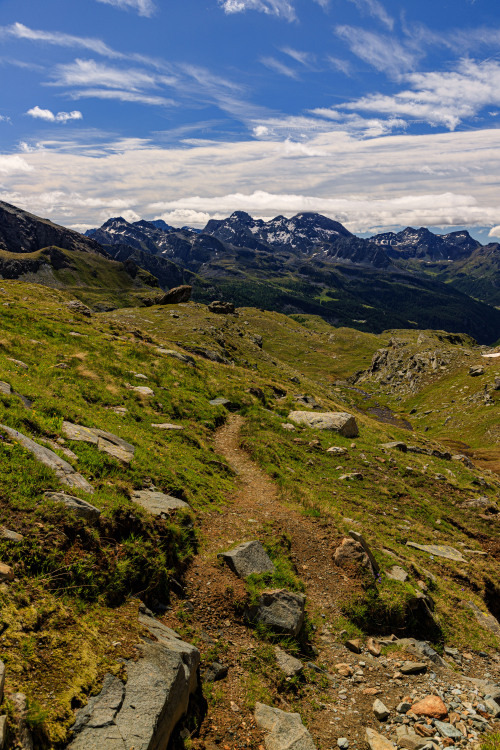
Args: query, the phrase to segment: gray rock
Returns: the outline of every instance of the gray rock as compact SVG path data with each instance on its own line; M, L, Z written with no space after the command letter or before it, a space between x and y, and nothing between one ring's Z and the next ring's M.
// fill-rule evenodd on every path
M407 452L407 446L404 442L398 441L394 441L392 442L384 443L379 447L386 449L393 450L395 449L405 453Z
M402 735L398 740L398 745L406 750L421 750L429 744L429 739L419 736L413 732L408 732Z
M283 590L276 591L264 591L260 597L257 604L247 609L247 619L253 622L259 622L275 630L297 636L301 630L304 620L305 595Z
M156 351L160 354L176 359L181 362L195 366L196 362L194 358L189 355L173 350L160 348Z
M412 542L407 542L406 545L407 546L424 551L431 555L443 558L457 562L467 562L463 556L459 551L452 547L447 545L423 545Z
M243 543L232 549L217 556L224 560L235 574L240 578L244 578L252 574L274 573L275 567L260 541L255 540Z
M293 677L299 674L303 668L303 663L298 659L290 655L280 648L276 646L275 650L276 660L279 667L285 674L288 677Z
M186 349L191 352L208 360L216 363L225 364L231 364L231 360L223 356L216 351L207 349L200 347L190 347L186 346Z
M19 443L34 455L37 460L47 466L54 471L60 482L69 486L81 489L89 493L93 493L94 489L83 476L76 472L74 468L55 453L49 449L39 444L15 430L0 424L0 430L4 432Z
M255 710L255 717L258 727L268 732L265 738L265 745L268 750L315 750L315 746L312 738L310 734L303 724L299 713L289 713L260 703L256 703Z
M5 665L3 661L0 661L0 703L2 703L4 695L5 677Z
M228 672L228 666L224 665L219 662L215 661L208 667L203 676L203 679L208 682L214 682L223 679L227 676Z
M229 400L223 397L217 397L217 398L210 400L209 403L212 406L222 406L229 410L234 410L238 408L238 406Z
M4 527L0 527L0 538L10 541L18 543L22 541L24 537L20 534ZM1 704L1 699L0 702Z
M154 396L154 392L150 387L144 386L132 386L128 385L129 390L131 390L144 396Z
M208 305L208 310L213 313L218 314L233 314L235 311L235 307L233 303L230 302L214 301Z
M374 557L368 544L362 534L354 530L350 530L349 533L350 537L360 544L363 548L365 552L368 557L373 570L376 575L379 571L379 567Z
M344 474L340 476L339 475L339 480L346 481L358 480L362 480L363 476L361 472L351 472L353 473Z
M187 709L190 695L197 687L197 670L199 663L199 652L195 647L182 641L175 632L150 617L139 616L140 623L156 638L156 642L148 640L138 646L140 659L126 663L127 679L126 685L112 675L107 676L100 694L91 700L86 708L79 712L73 729L74 737L67 750L133 750L164 750L175 726Z
M443 738L448 738L454 740L460 740L464 739L464 735L456 727L449 723L440 721L441 720L434 720L434 725Z
M419 674L423 673L427 671L427 666L425 663L419 662L405 661L399 670L404 674L408 675Z
M68 509L74 511L76 515L85 519L90 522L97 522L102 512L97 508L89 503L77 497L69 495L63 492L57 492L49 491L44 493L44 498L57 502L63 503Z
M28 370L29 368L28 364L20 360L14 358L8 357L7 356L7 360L8 360L19 367L23 369Z
M365 731L365 738L371 750L394 750L394 745L386 738L371 728L367 727Z
M16 726L16 737L18 750L34 750L34 745L29 726L26 720L28 705L26 695L22 693L15 693L10 696L10 700L12 705L14 719Z
M161 492L150 490L135 491L132 496L132 500L156 516L168 515L173 511L181 509L189 510L190 506L184 501Z
M412 703L411 703L407 701L401 701L396 708L396 711L401 714L405 714L411 709Z
M177 425L169 423L153 423L152 422L151 427L156 428L162 430L184 430L184 427L180 425Z
M402 568L398 566L394 566L389 569L385 571L385 576L391 580L398 581L403 583L408 580L408 573Z
M495 700L489 698L484 701L487 712L493 715L494 719L500 717L500 707Z
M330 446L326 451L326 452L338 455L343 455L347 453L347 450L344 448L336 446Z
M341 750L348 750L349 746L349 742L347 738L342 737L337 739L337 747Z
M353 569L359 573L368 572L375 577L375 572L373 568L369 557L361 543L350 537L342 539L341 545L335 549L333 557L334 563L338 566L346 570Z
M390 711L379 699L375 699L372 708L374 714L377 719L382 722L386 720L390 716Z
M359 435L358 427L355 419L352 415L345 412L323 412L291 411L288 416L288 420L300 424L316 429L323 430L332 430L337 432L343 436L349 438L353 438Z
M4 394L5 395L10 395L12 392L11 386L6 382L2 381L0 381L0 393Z

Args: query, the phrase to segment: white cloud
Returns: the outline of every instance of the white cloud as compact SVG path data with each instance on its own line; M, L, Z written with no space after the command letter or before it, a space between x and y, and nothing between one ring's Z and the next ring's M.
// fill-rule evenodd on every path
M382 3L377 0L349 0L352 2L363 12L365 12L381 21L388 29L392 31L394 26L394 20L387 12Z
M29 172L33 171L34 167L28 163L25 159L17 155L7 155L9 156L0 155L0 174L6 175L24 172Z
M69 112L62 112L54 113L48 109L41 109L38 105L26 111L26 114L36 119L41 119L50 122L65 123L72 120L80 120L84 118L81 112L76 110Z
M141 16L150 17L152 16L156 9L155 4L150 0L97 0L99 2L111 5L123 10L136 10Z
M295 20L296 16L294 7L289 0L219 0L219 4L227 14L233 14L253 10L284 18L289 21Z
M106 100L116 100L124 102L128 102L139 103L154 106L173 106L177 103L170 99L164 97L137 93L116 89L106 89L90 88L70 92L69 96L76 100L84 98L96 98Z
M111 48L101 40L93 38L81 37L64 33L39 30L32 29L20 23L15 23L10 26L0 27L0 36L11 36L20 39L71 48L82 48L110 58L118 58L123 56Z
M209 213L196 211L188 209L176 209L176 210L164 213L153 218L156 219L161 219L173 226L189 226L204 227L210 218L216 218ZM222 214L219 218L223 218Z
M161 147L147 140L96 141L95 134L78 133L78 141L66 138L43 143L31 152L1 159L3 199L65 224L97 224L128 209L145 218L176 211L193 211L211 216L226 215L239 207L261 217L312 209L338 218L353 231L368 231L404 224L447 226L497 226L499 221L497 184L500 165L497 129L432 133L416 136L403 134L361 139L345 130L324 129L336 122L322 121L323 129L311 130L304 142L250 138L239 142L185 142L179 147ZM304 127L316 118L302 118ZM36 169L36 182L33 177L26 169ZM195 223L193 217L180 223ZM235 194L234 185L239 185L239 194Z
M500 238L500 225L496 225L489 230L488 236L494 238Z
M348 76L352 76L352 67L350 63L346 60L329 55L325 58L331 67L343 73Z
M284 75L291 78L296 79L298 78L297 72L290 68L290 67L274 58L269 56L270 57L261 57L260 62L268 68L279 74Z
M289 47L282 47L281 50L282 52L290 57L297 62L306 67L310 66L315 56L308 52L304 51L297 50L293 48Z
M343 106L350 109L383 113L424 121L432 125L443 125L453 131L463 120L477 116L485 106L500 106L500 64L495 59L480 63L467 59L460 62L455 71L443 71L407 74L403 77L412 87L390 96L378 94L368 95Z
M401 42L392 36L372 32L361 28L344 25L339 25L334 29L337 36L345 41L352 53L369 64L376 69L395 77L414 69L418 61L424 55L421 47L408 42Z
M71 63L58 65L53 73L54 85L71 87L76 86L118 88L128 89L136 92L145 88L157 88L164 78L154 73L139 69L124 69L97 62L91 59L77 59ZM173 78L166 83L174 83Z

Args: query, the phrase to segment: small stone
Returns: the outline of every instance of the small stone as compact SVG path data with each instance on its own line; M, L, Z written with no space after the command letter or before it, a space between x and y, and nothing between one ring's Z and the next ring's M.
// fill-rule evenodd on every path
M408 580L408 574L404 569L399 566L395 565L386 571L385 572L386 577L391 580L398 581L403 583Z
M290 655L280 648L276 646L275 651L277 664L287 677L294 677L302 671L303 665L300 660Z
M373 704L372 709L375 716L380 722L384 721L388 718L390 714L390 710L378 699L376 699Z
M448 738L454 740L460 740L464 739L464 736L460 730L448 723L443 722L436 719L434 723L436 728L443 738Z
M169 423L152 423L150 427L155 428L162 430L182 430L185 428L182 426Z
M408 700L404 700L400 702L396 708L396 711L401 714L406 714L411 708L411 704Z
M351 473L340 475L339 480L345 481L362 480L363 476L361 472L351 472Z
M245 542L230 550L219 555L239 578L245 578L252 574L274 573L275 567L267 553L261 542L257 540L254 540L249 542Z
M349 746L349 742L347 738L343 737L339 738L338 737L337 744L338 748L340 748L340 750L348 750Z
M381 654L381 645L372 638L368 638L366 646L367 650L371 655L375 657L379 657Z
M484 701L487 712L493 715L494 718L499 718L500 716L500 707L494 700L490 699L485 699L485 701Z
M224 665L219 662L215 661L208 667L203 676L204 680L208 682L214 682L223 679L227 676L228 672L228 667Z
M353 672L353 671L350 665L346 663L341 663L334 665L337 670L337 671L341 676L348 677L352 676Z
M9 541L20 542L24 539L23 535L8 529L5 527L0 527L0 537Z

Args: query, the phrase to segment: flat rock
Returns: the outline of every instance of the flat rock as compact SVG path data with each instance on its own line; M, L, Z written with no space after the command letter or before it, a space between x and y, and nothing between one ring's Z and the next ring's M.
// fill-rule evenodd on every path
M473 612L475 616L477 621L485 628L494 634L498 637L500 637L500 623L494 616L489 613L485 613L480 610L475 603L470 601L466 604Z
M2 526L0 529L0 538L10 541L19 543L25 538L20 534L7 528Z
M303 663L298 659L290 655L280 648L276 646L275 650L276 660L279 667L288 677L294 677L302 671L303 667Z
M0 424L0 430L5 432L9 437L18 442L35 456L38 461L47 466L54 471L60 482L69 486L81 489L89 493L93 493L94 489L83 476L76 472L73 466L59 457L56 453L45 447L40 445L34 441L15 430Z
M267 750L316 750L312 737L302 722L300 714L286 712L261 703L256 703L255 710L255 719L258 727L268 732L265 738L265 745Z
M443 719L447 717L448 713L446 706L440 697L436 695L429 695L411 706L411 712L418 716L423 716L436 719Z
M347 449L337 446L331 446L325 451L336 455L343 455L347 453Z
M365 731L365 738L371 750L395 750L395 745L382 735L371 728L367 727Z
M4 662L0 660L0 703L4 702L3 701L4 694L5 680L5 666Z
M232 402L228 399L223 397L217 397L217 398L210 400L209 403L212 406L222 406L229 410L235 410L239 408L238 405Z
M139 616L140 624L156 638L155 642L150 640L137 646L141 657L136 661L131 660L125 663L127 679L125 684L111 674L106 677L101 693L90 700L88 705L78 713L73 729L74 739L68 746L68 750L159 750L167 747L172 731L183 714L187 711L190 695L197 687L197 670L200 658L198 650L190 644L186 643L173 631L151 617Z
M135 447L129 443L112 433L96 428L89 428L84 426L71 423L63 420L62 431L66 438L76 441L97 445L98 450L129 464L135 453Z
M185 428L182 426L169 423L153 423L152 422L151 427L156 428L162 430L182 430Z
M418 662L406 661L400 668L400 670L403 674L408 675L419 674L423 673L427 671L427 664L422 662Z
M190 506L184 501L161 492L150 490L135 491L132 497L133 501L140 505L151 513L156 516L168 515L173 511L181 509L190 509Z
M6 382L2 381L0 381L0 393L4 394L5 395L10 395L12 392L11 386Z
M11 361L14 364L23 369L28 370L29 366L24 362L15 358L7 357L7 360Z
M459 551L452 547L447 545L423 545L412 542L407 542L406 546L421 550L435 556L440 557L457 562L467 562L463 556Z
M358 480L362 480L363 476L361 472L353 472L339 476L339 480L346 481Z
M128 386L129 390L131 390L141 395L146 396L152 396L154 395L154 391L149 387L145 386Z
M385 571L385 576L391 580L398 581L403 583L408 580L408 573L404 569L396 565Z
M422 750L429 742L428 738L421 737L413 732L408 732L402 735L398 739L398 746L407 750Z
M407 446L404 442L398 441L392 441L394 442L389 442L381 444L380 447L385 449L392 450L398 450L405 453L407 452Z
M252 622L259 622L277 631L286 633L293 636L297 636L301 630L304 620L305 595L283 590L276 591L266 591L261 594L257 604L248 608L246 617Z
M157 351L158 353L169 357L177 360L186 364L195 365L196 363L195 359L191 356L177 351L175 350L159 348Z
M77 497L69 495L63 492L57 492L49 491L44 493L44 498L64 504L69 510L73 511L76 515L85 519L90 522L97 522L102 512L99 509L87 502Z
M217 556L224 560L235 574L241 578L245 578L252 574L274 573L275 567L260 541L255 540L243 543L232 549Z
M291 411L288 416L288 420L300 424L316 429L323 430L332 430L337 432L347 438L353 438L359 435L358 427L355 419L351 414L344 412L319 412L297 411Z
M483 375L485 371L484 367L481 365L474 365L469 368L469 375L473 377L475 377Z

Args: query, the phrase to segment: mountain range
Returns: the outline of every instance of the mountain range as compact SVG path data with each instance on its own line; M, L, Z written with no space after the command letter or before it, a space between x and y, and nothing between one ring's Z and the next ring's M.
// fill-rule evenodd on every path
M435 329L468 333L481 343L492 343L500 338L500 311L493 306L500 303L500 252L498 244L483 246L464 231L439 236L424 228L377 235L367 240L354 235L340 223L316 213L300 213L291 218L280 216L266 222L239 211L222 220L210 220L203 230L172 227L161 220L128 222L122 217L109 219L100 228L87 231L85 236L0 201L0 277L19 278L71 290L88 304L109 307L121 307L150 301L155 286L165 289L185 283L192 285L194 298L202 303L218 298L243 306L252 306L296 315L317 314L330 323L376 333L392 328Z

